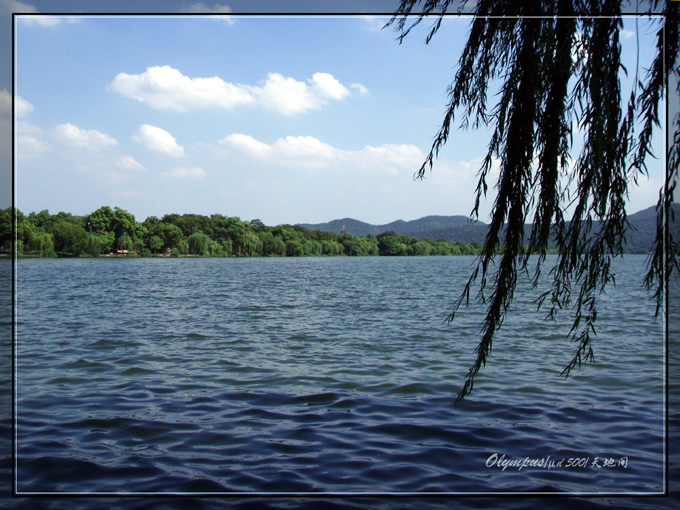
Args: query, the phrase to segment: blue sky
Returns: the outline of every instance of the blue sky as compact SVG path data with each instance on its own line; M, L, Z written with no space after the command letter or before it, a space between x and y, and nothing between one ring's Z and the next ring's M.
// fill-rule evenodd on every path
M73 18L16 17L15 92L16 205L24 212L43 210L86 214L103 205L120 206L138 218L169 213L223 214L249 220L259 217L265 224L320 222L348 216L375 224L430 215L470 214L477 172L488 138L486 132L456 131L425 181L412 180L439 126L447 99L446 90L465 39L470 19L448 19L430 45L424 45L427 22L399 45L392 29L380 30L387 18L372 16L233 16L221 17L83 15ZM98 3L98 11L139 12L239 11L239 2L201 5L188 2L119 2ZM663 174L664 161L651 161L650 174L631 195L630 212L655 204ZM0 0L5 13L15 8L27 12L88 12L92 2L23 2ZM633 68L636 54L633 20L628 20L624 34L624 57ZM650 60L654 47L647 23L640 23L640 58L643 63ZM390 13L396 2L374 2L373 10ZM12 84L0 81L0 98L8 99ZM348 12L366 3L343 2ZM481 207L480 219L486 221L490 204ZM290 11L303 11L303 5L285 4ZM271 1L252 4L267 9ZM9 124L3 111L3 132Z

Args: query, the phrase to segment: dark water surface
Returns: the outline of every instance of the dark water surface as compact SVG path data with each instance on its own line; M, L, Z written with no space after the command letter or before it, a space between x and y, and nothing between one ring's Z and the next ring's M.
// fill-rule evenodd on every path
M460 408L451 406L474 356L483 309L467 308L451 326L442 322L469 275L473 257L418 258L182 259L34 259L17 261L16 392L16 486L18 493L239 494L389 494L551 492L581 494L657 494L664 491L664 321L653 321L654 304L641 286L645 256L628 256L615 266L617 286L599 298L595 360L565 379L559 376L575 349L566 338L570 325L567 314L557 323L543 321L531 304L538 292L518 291L512 312L495 340L489 365L480 372L473 393ZM543 465L502 467L502 461L527 459Z

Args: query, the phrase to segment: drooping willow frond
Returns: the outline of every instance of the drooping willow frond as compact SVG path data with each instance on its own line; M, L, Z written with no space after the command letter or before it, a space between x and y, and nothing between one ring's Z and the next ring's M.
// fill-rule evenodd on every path
M528 271L529 254L539 255L532 283L536 286L549 243L555 242L559 260L551 270L552 286L536 300L539 307L549 304L548 318L563 308L570 308L574 318L569 337L578 345L563 374L594 358L591 341L595 333L598 295L615 279L610 269L612 259L622 254L629 228L625 206L630 183L637 183L638 175L646 172L646 159L651 153L652 133L659 123L658 108L665 92L668 73L680 74L677 64L678 42L678 4L667 0L659 21L657 56L649 66L645 84L640 82L626 103L621 96L620 73L625 71L621 62L622 0L544 0L533 2L518 0L478 0L474 9L475 16L452 83L444 119L427 157L415 176L422 178L451 136L451 129L458 120L462 128L484 126L492 128L488 148L480 169L472 217L477 218L479 206L489 187L488 178L495 161L500 165L490 223L477 264L448 318L452 321L462 305L469 303L471 288L478 285L477 299L487 307L475 361L455 402L459 402L472 391L475 376L488 359L494 337L501 326L513 298L519 271ZM675 242L668 233L666 212L672 199L673 179L670 175L659 198L657 237L644 284L655 291L658 312L670 272L668 266L679 267ZM388 25L395 25L400 43L427 15L436 17L426 39L428 43L441 27L444 13L466 10L468 3L460 0L404 0ZM673 175L677 177L680 116L676 119L675 148L669 159ZM574 124L582 131L584 142L578 157L572 157ZM496 80L501 82L495 104L489 104L488 89ZM649 13L660 13L663 2L655 0L648 4ZM534 213L529 239L525 239L525 222ZM565 182L576 190L573 197L565 192ZM670 258L664 247L672 247Z

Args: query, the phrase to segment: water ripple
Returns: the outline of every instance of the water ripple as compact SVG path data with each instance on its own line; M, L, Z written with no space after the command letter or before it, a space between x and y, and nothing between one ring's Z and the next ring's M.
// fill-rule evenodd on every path
M470 258L334 259L68 260L18 260L17 389L17 478L19 491L89 492L323 492L381 493L537 491L560 492L642 492L659 490L663 482L663 326L646 320L649 311L623 276L622 291L605 295L594 363L583 367L566 380L559 375L573 348L565 339L569 321L549 323L538 321L528 298L519 290L513 317L508 318L471 396L459 408L451 405L472 360L483 310L470 307L451 328L442 322L456 293L465 282ZM541 458L628 458L627 467L558 469L488 467L488 458L495 453L508 459ZM618 269L630 277L640 265L637 259Z

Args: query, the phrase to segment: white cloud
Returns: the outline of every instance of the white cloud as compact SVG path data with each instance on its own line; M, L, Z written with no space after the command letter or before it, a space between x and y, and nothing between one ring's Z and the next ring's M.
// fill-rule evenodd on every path
M299 136L297 137L287 136L276 141L272 146L272 152L274 157L293 164L300 164L307 167L326 167L334 161L340 160L346 157L345 151L338 149L311 136Z
M325 168L330 167L366 171L383 171L395 174L404 169L411 170L418 167L424 158L423 152L417 146L404 144L385 144L378 147L367 146L360 150L342 150L310 136L287 137L278 139L272 144L267 144L245 134L232 134L219 141L219 144L232 153L239 153L263 161L292 167L311 168Z
M350 86L355 89L362 95L368 95L369 93L368 89L363 85L359 83L352 83Z
M277 73L270 73L262 86L257 86L229 83L218 77L193 78L183 75L180 71L169 66L147 67L146 72L139 74L118 73L110 85L112 90L124 96L146 104L155 109L168 110L183 112L191 110L217 107L227 109L245 105L258 105L275 110L286 115L292 115L320 108L332 100L340 100L350 95L350 91L329 73L315 73L306 83Z
M47 151L48 147L41 138L43 134L42 130L39 126L23 121L18 121L15 125L16 146L15 144L17 158L33 158L38 157ZM12 139L10 134L7 139ZM7 122L9 125L9 118Z
M71 23L81 22L80 18L65 16L56 16L40 15L38 16L24 16L17 18L19 22L29 25L50 27L54 27L64 21ZM0 0L0 4L1 10L9 13L22 14L39 14L38 10L35 6L16 0Z
M625 40L629 39L636 35L635 31L625 29L621 29L621 37Z
M216 21L225 21L230 25L234 25L234 17L227 15L233 12L231 8L227 5L215 4L212 7L200 2L188 5L182 8L181 12L196 14L210 14L209 19Z
M184 148L176 143L176 139L169 133L159 127L143 124L133 136L133 140L150 150L156 152L175 157L180 157L184 155Z
M15 145L17 158L25 159L28 158L37 158L44 154L48 148L42 139L43 135L42 129L38 126L24 121L18 121L15 125L16 144ZM12 140L11 134L9 134L8 141ZM6 123L11 124L8 118ZM7 154L11 153L8 149Z
M18 121L16 124L16 134L38 135L42 135L42 128L34 124L24 121Z
M33 105L19 96L17 95L15 98L15 115L18 117L24 117L34 110Z
M308 87L304 82L300 82L290 77L287 78L278 73L270 73L268 76L263 88L251 88L258 98L259 102L268 108L273 109L287 115L303 112L309 109L317 109L320 105L320 101L308 95Z
M385 16L365 15L358 18L359 22L370 32L389 32L390 31L389 27L385 29L385 25L389 22L391 16Z
M227 147L238 149L246 153L259 159L266 159L270 157L272 150L272 146L257 140L251 136L243 134L236 133L229 135L218 142Z
M355 164L364 166L370 168L382 169L391 173L397 173L397 169L406 169L412 172L419 168L425 158L425 154L416 146L408 144L387 144L377 147L367 146L356 154L358 160Z
M337 149L310 136L301 136L297 137L289 136L277 140L271 145L259 141L249 135L239 134L231 134L218 142L228 149L237 151L254 158L265 161L273 161L281 164L311 168L325 167L334 161L342 160L344 151Z
M252 95L241 86L228 83L217 77L207 78L190 78L183 75L177 70L168 66L148 67L144 73L136 75L120 73L114 78L110 88L124 96L147 104L153 108L164 110L173 110L182 112L187 110L214 107L220 107L228 109L240 104L246 104L254 101Z
M215 4L211 7L201 2L197 2L199 3L194 3L187 6L182 9L182 12L193 13L199 13L222 14L229 14L233 12L231 8L227 5Z
M165 172L164 171L163 175L170 177L181 179L201 179L206 177L206 172L202 168L198 167L187 168L183 167L177 167L171 171Z
M452 162L444 160L439 160L433 171L425 174L425 179L431 179L444 185L449 186L455 189L477 183L479 171L484 160L482 157ZM493 158L487 181L491 189L495 180L499 174L501 161L497 158Z
M137 162L133 157L129 156L123 156L118 159L116 163L118 167L128 170L143 170L144 166Z
M46 145L38 139L29 135L21 135L16 138L16 143L17 157L25 158L38 156L45 152L47 149Z
M7 89L2 89L0 92L0 115L11 116L12 112L12 106L11 95ZM15 113L17 117L26 117L34 108L32 104L17 95L15 98Z
M20 22L29 25L35 25L47 27L53 27L61 23L65 18L61 18L52 16L45 16L41 15L39 16L25 16L17 19Z
M83 20L77 17L58 15L60 16L50 15L39 15L37 10L34 6L15 1L11 1L8 3L19 5L16 8L10 7L8 11L18 14L31 14L31 16L19 16L16 22L31 26L54 27L64 22L69 23L79 23Z
M95 130L87 130L81 129L74 125L68 123L59 125L54 128L54 132L58 139L74 147L94 150L112 147L118 145L118 141L108 135Z
M0 6L2 6L3 10L7 11L11 13L39 13L36 7L32 5L16 0L0 0Z
M260 104L286 115L292 115L305 112L309 110L318 109L327 104L329 100L341 100L349 95L349 90L328 73L316 73L308 80L309 84L298 81L291 77L287 78L278 73L270 73L263 87L249 87Z
M329 73L318 73L320 72L314 74L309 81L316 94L322 97L326 97L331 99L338 100L342 99L350 95L350 91Z

